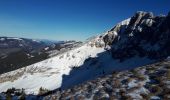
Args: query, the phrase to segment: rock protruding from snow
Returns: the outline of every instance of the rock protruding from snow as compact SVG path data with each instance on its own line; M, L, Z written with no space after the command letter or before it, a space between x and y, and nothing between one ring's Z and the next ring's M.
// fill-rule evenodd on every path
M130 21L130 19L131 18L127 19L119 23L113 28L109 31L108 30L107 34L104 35L103 40L105 43L105 47L107 45L111 45L116 38L118 37L118 33L120 32L124 32L125 27L126 28Z
M98 36L91 38L87 41L87 45L91 46L92 47L97 47L101 48L104 47L105 44L103 40L103 35L99 35L101 36Z

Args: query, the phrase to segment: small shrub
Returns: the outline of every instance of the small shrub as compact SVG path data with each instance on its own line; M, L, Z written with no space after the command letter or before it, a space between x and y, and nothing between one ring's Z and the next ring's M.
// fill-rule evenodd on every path
M133 69L129 72L131 72L135 75L139 74L137 73L139 72L134 69Z
M25 100L26 98L25 99L26 94L22 94L19 98L19 100Z
M21 94L19 98L19 100L25 100L26 99L25 96L26 96L25 91L26 90L22 89Z
M122 97L121 95L121 100L133 100L133 98L131 96L127 95L123 95Z
M150 92L155 95L159 95L162 91L162 88L158 86L153 86L150 88Z
M108 100L117 100L117 98L115 94L113 92L109 97L111 98Z
M6 92L6 93L10 93L10 94L14 93L16 89L14 88L10 88L12 89L8 89Z
M146 67L146 70L151 71L156 70L156 68L152 66L148 66L150 67Z
M99 96L98 95L94 95L93 98L93 100L99 100Z
M170 97L170 89L169 89L167 84L163 84L165 85L163 86L162 87L163 92L160 94L162 95L164 99L162 100L169 100L170 98L168 99L166 98Z
M12 100L12 95L9 93L7 93L6 96L6 100Z
M144 75L138 74L137 77L140 81L142 81L146 80L146 77Z
M115 88L119 88L121 86L121 82L117 79L113 81L113 87Z
M38 94L39 95L41 95L48 92L50 90L40 87Z
M139 89L140 88L141 88L140 84L139 86L133 87L129 89L128 88L128 92L134 92L134 91Z
M170 80L170 69L168 69L167 72L167 79Z
M117 77L115 76L119 73L115 71L113 71L112 74L113 79L115 77Z
M170 69L170 65L169 64L165 64L165 68Z
M119 96L125 96L126 94L124 90L120 90L119 94L121 95Z
M75 100L74 96L72 96L68 99L71 100Z
M140 94L144 100L150 100L150 94Z
M81 95L82 96L77 96L77 100L85 100L85 97Z
M170 94L167 94L163 96L163 100L170 100Z

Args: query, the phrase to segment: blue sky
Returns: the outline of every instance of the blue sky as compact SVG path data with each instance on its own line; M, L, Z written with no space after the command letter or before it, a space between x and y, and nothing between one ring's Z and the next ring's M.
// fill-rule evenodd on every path
M22 37L38 39L64 40L84 40L94 35L102 33L110 29L117 23L127 18L132 16L136 11L150 11L157 15L158 14L167 14L170 10L170 0L0 0L0 36Z

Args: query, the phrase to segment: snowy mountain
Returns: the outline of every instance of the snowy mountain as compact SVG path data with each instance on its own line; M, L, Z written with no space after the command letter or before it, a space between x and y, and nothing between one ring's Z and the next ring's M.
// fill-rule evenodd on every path
M41 87L50 90L59 89L57 88L63 89L67 89L72 87L83 82L97 78L97 77L112 73L114 71L128 70L151 63L152 63L165 58L169 56L170 45L168 45L170 41L170 14L166 16L155 16L151 13L145 12L140 11L130 18L119 23L113 28L109 31L94 38L92 38L87 42L82 45L71 50L65 52L43 61L21 68L4 74L0 75L0 92L6 91L8 89L14 87L18 89L24 88L27 94L38 94Z

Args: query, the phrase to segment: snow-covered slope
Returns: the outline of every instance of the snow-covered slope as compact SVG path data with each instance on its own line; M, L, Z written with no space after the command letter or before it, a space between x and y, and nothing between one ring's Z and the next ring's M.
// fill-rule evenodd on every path
M0 77L1 78L0 83L0 92L5 91L9 88L15 87L16 88L23 88L25 89L27 93L33 93L37 94L39 90L40 87L46 88L50 90L55 89L61 86L62 82L62 75L68 75L71 69L74 67L82 65L87 58L92 57L96 57L97 53L103 52L104 50L103 48L99 48L93 47L87 45L83 45L83 46L65 53L49 59L43 61L14 71L3 74Z
M53 100L55 97L55 100L63 100L76 99L76 100L80 98L84 100L169 100L170 98L169 94L170 88L170 82L168 78L170 78L170 62L168 59L162 61L144 66L139 67L132 70L127 71L113 72L112 74L99 77L93 80L88 81L65 90L58 90L51 94L48 94L42 99L47 100Z

